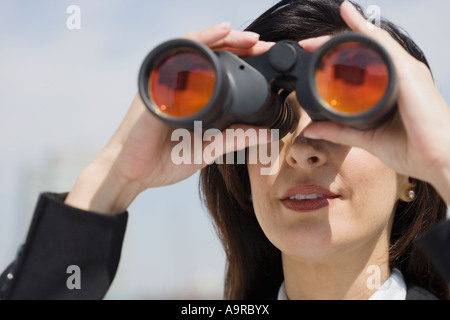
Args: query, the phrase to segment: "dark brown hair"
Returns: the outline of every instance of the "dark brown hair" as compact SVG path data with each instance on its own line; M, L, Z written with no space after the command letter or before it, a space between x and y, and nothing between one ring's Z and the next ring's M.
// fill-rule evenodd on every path
M224 299L260 299L275 298L283 277L280 251L270 243L257 222L250 198L250 183L246 164L229 165L212 163L201 171L200 190L204 202L214 221L215 226L226 253L227 263L224 292ZM448 299L448 287L433 268L427 258L414 241L417 235L429 229L438 222L445 219L447 207L444 201L430 185L421 181L415 181L417 198L409 203L398 201L391 236L390 263L401 269L407 283L416 283L442 299ZM287 39L298 41L308 38L344 32L350 30L341 17L339 8L342 1L336 0L286 0L280 2L261 15L246 29L260 34L261 40L276 41ZM425 56L415 43L402 31L389 21L382 19L381 26L413 56L428 66Z

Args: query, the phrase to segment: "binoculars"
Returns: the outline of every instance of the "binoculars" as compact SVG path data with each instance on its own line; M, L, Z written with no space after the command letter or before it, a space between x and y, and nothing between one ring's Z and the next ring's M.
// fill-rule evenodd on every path
M195 121L202 121L203 129L214 128L222 130L235 123L239 123L278 129L280 138L289 132L296 122L292 106L285 102L288 95L294 91L300 105L308 114L313 121L330 120L351 127L362 130L374 129L384 123L394 112L398 89L395 70L391 59L383 47L371 38L355 32L347 32L333 37L313 53L306 52L297 42L289 40L279 41L268 51L260 55L247 58L241 58L227 51L221 50L214 51L201 43L185 39L176 39L162 43L148 54L141 67L139 74L139 92L143 101L150 112L173 127L193 130Z

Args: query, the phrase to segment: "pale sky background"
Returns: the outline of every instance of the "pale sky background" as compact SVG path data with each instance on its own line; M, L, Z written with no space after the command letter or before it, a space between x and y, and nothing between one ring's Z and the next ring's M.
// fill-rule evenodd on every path
M243 29L257 16L277 2L273 0L167 0L161 1L147 0L1 0L0 6L0 205L2 209L0 224L0 270L4 269L13 259L17 248L24 239L39 192L46 191L63 192L69 191L79 173L105 145L125 114L137 90L137 74L142 60L151 49L163 41L182 36L189 31L198 30L229 20L235 29ZM147 191L140 195L130 208L130 217L118 274L107 298L221 298L224 269L224 255L208 217L200 204L198 194L198 175L174 186ZM446 100L450 102L450 61L448 57L450 50L450 1L389 0L357 1L365 6L378 5L383 15L404 28L424 51L431 65L437 86ZM81 10L81 30L68 30L66 8L71 5L78 5Z

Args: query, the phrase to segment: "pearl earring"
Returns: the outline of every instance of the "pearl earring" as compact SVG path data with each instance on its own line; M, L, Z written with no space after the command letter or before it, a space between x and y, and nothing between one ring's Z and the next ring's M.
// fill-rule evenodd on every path
M416 196L415 191L411 189L411 191L410 189L407 193L408 198L409 196L409 199L414 200Z

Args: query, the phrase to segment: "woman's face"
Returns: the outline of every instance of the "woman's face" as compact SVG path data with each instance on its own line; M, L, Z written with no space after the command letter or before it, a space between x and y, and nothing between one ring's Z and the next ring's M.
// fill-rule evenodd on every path
M292 95L289 99L291 105L298 108L300 120L295 131L289 134L280 141L279 170L275 175L260 175L260 164L248 165L253 204L257 219L267 237L284 254L301 259L313 260L318 262L328 260L333 257L340 258L342 254L371 249L383 242L384 248L389 243L391 219L396 202L405 190L408 178L398 175L374 156L364 150L331 143L326 141L305 139L302 135L303 130L311 121L309 117L300 107Z

